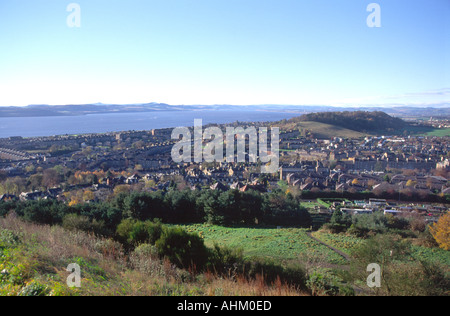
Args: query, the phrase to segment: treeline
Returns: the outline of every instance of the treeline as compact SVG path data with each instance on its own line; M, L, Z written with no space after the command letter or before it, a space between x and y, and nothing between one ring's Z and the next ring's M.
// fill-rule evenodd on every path
M305 114L299 117L288 120L291 122L311 121L329 124L346 128L361 132L376 132L397 131L406 127L407 127L407 123L401 119L392 117L384 112L378 111L369 112L367 111L345 111L343 112L322 112Z
M115 230L122 219L133 219L143 221L158 219L165 223L173 224L192 223L206 223L220 225L275 225L308 227L311 223L311 218L307 210L301 206L299 202L290 195L286 195L280 192L262 193L254 191L242 192L238 190L231 190L224 192L210 190L200 191L183 190L185 191L171 190L167 191L122 193L105 202L89 203L70 206L62 202L50 200L32 201L13 201L0 203L0 216L4 215L13 210L19 216L27 220L43 224L61 224L66 214L73 214L85 216L103 227L106 232Z

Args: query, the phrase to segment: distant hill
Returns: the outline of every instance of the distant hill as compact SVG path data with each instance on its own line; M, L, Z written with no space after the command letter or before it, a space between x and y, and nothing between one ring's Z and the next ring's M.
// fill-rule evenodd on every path
M346 111L342 112L325 112L304 114L304 115L289 120L287 121L292 123L311 122L316 122L339 127L362 133L376 134L383 133L398 133L409 127L408 123L399 118L393 117L381 111L374 111L370 112L366 111Z
M334 137L349 138L354 139L361 138L372 135L371 133L365 133L353 130L339 126L323 123L311 121L306 121L304 122L296 123L297 127L309 131L318 139L330 139Z

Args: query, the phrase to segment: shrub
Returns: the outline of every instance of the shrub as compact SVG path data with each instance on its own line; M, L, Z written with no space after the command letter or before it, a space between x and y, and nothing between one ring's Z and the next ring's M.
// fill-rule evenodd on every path
M425 232L426 228L427 228L427 224L424 218L416 217L412 219L411 220L409 224L410 225L410 229L414 232Z
M161 237L162 231L162 227L160 223L156 223L148 221L144 222L136 222L129 236L131 243L137 245L143 243L155 244L157 240Z
M214 244L213 248L209 250L208 269L209 269L219 274L224 274L231 278L236 276L238 268L242 266L244 261L243 256L243 249L239 248L232 248L224 246L219 246L218 244Z
M119 240L124 244L128 246L135 247L143 243L155 244L156 242L161 236L163 229L161 223L157 221L146 221L144 222L132 219L124 219L118 226L116 232Z
M19 292L18 296L45 296L49 294L50 293L50 289L45 285L41 284L37 281L33 281L22 288L23 289Z
M156 242L156 246L161 257L165 257L179 268L191 268L198 271L202 270L207 262L208 256L208 251L202 240L198 235L190 234L180 228L164 228L160 239Z
M332 296L336 296L339 292L339 287L333 283L331 279L324 274L319 272L313 272L309 277L306 283L307 287L310 289L313 296L326 296L324 295Z
M13 247L17 245L20 241L20 239L19 234L7 229L4 229L0 230L0 245L3 244L7 246L8 247Z
M105 229L104 227L104 223L94 219L90 221L89 217L75 214L67 214L62 220L62 225L65 229L73 231L74 230L79 230L87 232L93 232L99 234L103 234Z
M333 233L338 233L345 232L352 224L352 219L351 215L346 214L339 210L335 210L330 220L330 222L324 225L326 229L330 230Z

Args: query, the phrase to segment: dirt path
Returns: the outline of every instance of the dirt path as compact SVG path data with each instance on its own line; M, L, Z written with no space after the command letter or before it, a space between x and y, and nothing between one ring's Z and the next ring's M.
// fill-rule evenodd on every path
M313 236L312 235L310 232L307 232L307 235L314 240L322 244L335 252L343 257L348 261L350 261L351 260L349 256L345 253L333 247L318 239Z
M335 248L316 238L309 232L307 232L307 235L312 239L320 243L325 246L334 251L343 257L349 262L351 261L351 260L350 256L343 252ZM359 295L366 293L370 293L366 289L355 286L357 285L352 285L352 287L356 294ZM340 269L347 270L349 269L349 265L335 265L329 264L328 268L335 268Z

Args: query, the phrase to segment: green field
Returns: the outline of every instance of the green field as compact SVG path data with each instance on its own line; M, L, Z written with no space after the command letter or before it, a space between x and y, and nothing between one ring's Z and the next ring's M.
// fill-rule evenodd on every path
M316 238L337 249L349 255L352 255L352 251L364 242L364 239L352 236L341 234L334 234L318 231L311 234ZM419 246L413 245L411 248L411 260L418 261L438 262L447 266L450 267L450 252L443 249L437 248L428 248L423 246Z
M447 128L443 129L436 129L430 132L425 133L424 135L427 136L434 136L441 137L450 136L450 128Z
M227 246L233 248L240 248L244 250L244 256L247 258L257 257L262 258L269 258L282 261L302 260L316 256L325 258L326 262L330 264L344 265L348 263L345 258L326 246L310 238L307 234L307 229L301 228L273 228L227 227L204 224L193 224L191 225L182 225L188 232L198 234L203 238L207 246L212 247L215 243L222 246ZM350 256L352 255L352 251L364 242L364 239L342 234L333 234L322 232L314 232L312 235L326 244L337 249ZM411 260L417 261L422 260L439 262L450 267L450 252L436 248L432 249L420 246L412 246Z
M363 239L351 236L340 234L333 234L321 232L314 232L312 235L316 238L337 249L349 255L352 255L352 250L359 246L363 241Z
M218 245L244 249L244 256L248 258L255 257L260 257L271 258L277 260L287 261L296 260L316 255L325 257L327 262L331 264L346 264L346 260L341 256L327 247L310 238L306 233L307 229L297 228L259 228L237 227L226 227L203 224L195 224L189 225L181 226L189 232L198 234L204 239L206 246L213 246L216 242Z

